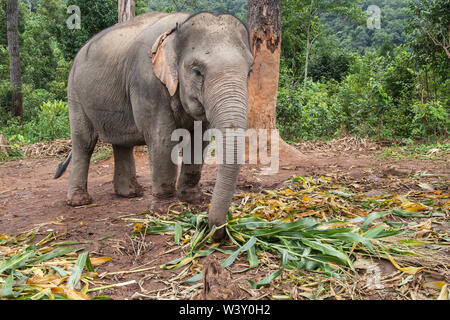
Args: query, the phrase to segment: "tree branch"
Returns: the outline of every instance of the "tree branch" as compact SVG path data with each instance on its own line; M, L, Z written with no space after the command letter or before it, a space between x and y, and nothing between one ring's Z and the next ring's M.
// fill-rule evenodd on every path
M443 42L438 41L436 37L434 37L432 33L429 30L428 31L426 27L422 27L422 28L426 33L435 45L438 46L442 47L446 53L449 59L450 58L450 54L449 47L450 49L450 44L446 44Z

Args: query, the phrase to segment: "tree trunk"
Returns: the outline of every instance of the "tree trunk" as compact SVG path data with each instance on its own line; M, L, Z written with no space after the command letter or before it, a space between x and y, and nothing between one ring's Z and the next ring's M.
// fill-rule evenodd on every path
M135 0L118 0L118 19L119 23L130 20L131 19L135 16Z
M304 83L306 84L307 79L308 75L309 61L311 46L311 31L310 26L309 24L307 31L307 35L306 52L305 64L304 77Z
M10 66L10 81L13 89L12 94L12 112L14 117L20 117L22 120L23 114L22 91L22 85L20 63L18 29L18 0L7 0L7 35Z
M254 59L253 70L250 76L248 93L249 95L249 108L248 119L249 129L262 129L271 130L276 129L276 110L280 63L281 45L281 0L248 0L248 14L247 21L250 31L250 43ZM277 135L276 137L279 141L279 153L280 163L286 164L291 160L298 160L301 155L297 150L287 144ZM268 131L268 149L271 153L271 133Z
M258 129L274 129L276 118L276 106L279 76L281 45L281 0L248 0L248 23L250 31L250 41L254 58L253 72L250 77L249 84L249 128Z

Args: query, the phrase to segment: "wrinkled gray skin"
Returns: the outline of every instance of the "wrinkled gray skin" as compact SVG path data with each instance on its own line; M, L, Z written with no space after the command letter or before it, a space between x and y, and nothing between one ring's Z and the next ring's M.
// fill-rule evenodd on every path
M171 151L178 142L171 142L171 133L178 128L193 130L194 119L203 121L203 129L214 128L224 131L228 128L247 129L248 94L248 78L253 60L249 45L248 31L242 23L231 15L217 15L202 13L193 16L183 13L152 13L138 16L131 21L114 26L102 32L89 41L77 54L68 80L68 96L73 158L70 174L67 203L73 206L86 205L92 201L87 190L87 180L90 158L98 137L114 146L114 187L116 194L127 198L142 195L142 188L137 182L132 146L148 145L150 151L153 203L176 195L177 165L171 162ZM209 227L223 225L234 193L240 169L238 164L219 164L216 182L210 206ZM178 197L184 201L199 193L197 185L200 179L202 165L182 164L177 186ZM221 239L225 233L223 228L216 232L215 239Z

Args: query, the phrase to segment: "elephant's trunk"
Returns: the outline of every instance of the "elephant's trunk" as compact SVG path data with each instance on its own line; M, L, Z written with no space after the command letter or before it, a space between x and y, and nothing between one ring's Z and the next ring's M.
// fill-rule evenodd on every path
M216 181L210 206L209 213L209 227L225 225L226 218L235 190L240 170L240 165L238 159L238 153L244 152L244 148L237 148L237 144L238 139L233 136L238 132L245 133L248 123L248 101L247 80L244 75L238 76L227 73L226 80L222 77L215 81L211 81L205 89L206 114L210 125L210 129L216 129L222 133L222 139L216 139L217 149L221 148L222 157L219 157ZM225 229L221 228L215 232L213 238L217 240L222 239L225 235Z

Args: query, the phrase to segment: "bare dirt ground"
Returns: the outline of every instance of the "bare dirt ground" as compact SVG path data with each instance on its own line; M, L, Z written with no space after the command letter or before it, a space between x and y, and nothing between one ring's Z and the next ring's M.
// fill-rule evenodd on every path
M139 150L135 154L138 181L146 188L143 198L128 199L117 197L113 190L113 158L91 164L88 186L90 194L94 200L95 205L82 208L72 208L65 204L68 174L57 180L51 179L61 158L51 157L8 162L0 164L0 234L5 233L15 235L32 230L37 235L36 239L40 239L52 231L56 234L58 241L78 241L83 243L79 246L96 256L109 256L113 259L99 268L100 278L107 284L137 280L135 284L112 289L103 290L100 294L109 296L115 299L148 298L157 298L157 294L170 284L167 280L175 276L177 272L159 269L162 264L179 257L178 247L165 235L147 235L145 239L138 242L130 237L134 224L123 220L118 217L143 211L148 209L151 196L151 175L146 154ZM444 158L436 160L380 160L378 156L382 152L382 148L321 148L308 149L304 146L298 146L305 158L301 159L284 159L278 175L260 175L256 169L247 166L243 168L239 179L237 192L258 192L264 189L272 189L282 186L286 181L294 176L314 176L329 175L348 181L355 181L364 186L365 192L372 195L401 192L420 189L419 181L410 177L418 174L422 175L420 182L433 182L440 183L448 190L448 182L450 178L449 159ZM204 167L200 185L205 194L211 194L214 186L216 167L211 165ZM233 274L233 282L241 283L244 290L248 283L242 274ZM250 291L241 290L240 297L246 299L253 298ZM252 278L258 273L257 269L250 272ZM218 254L217 259L225 258Z

